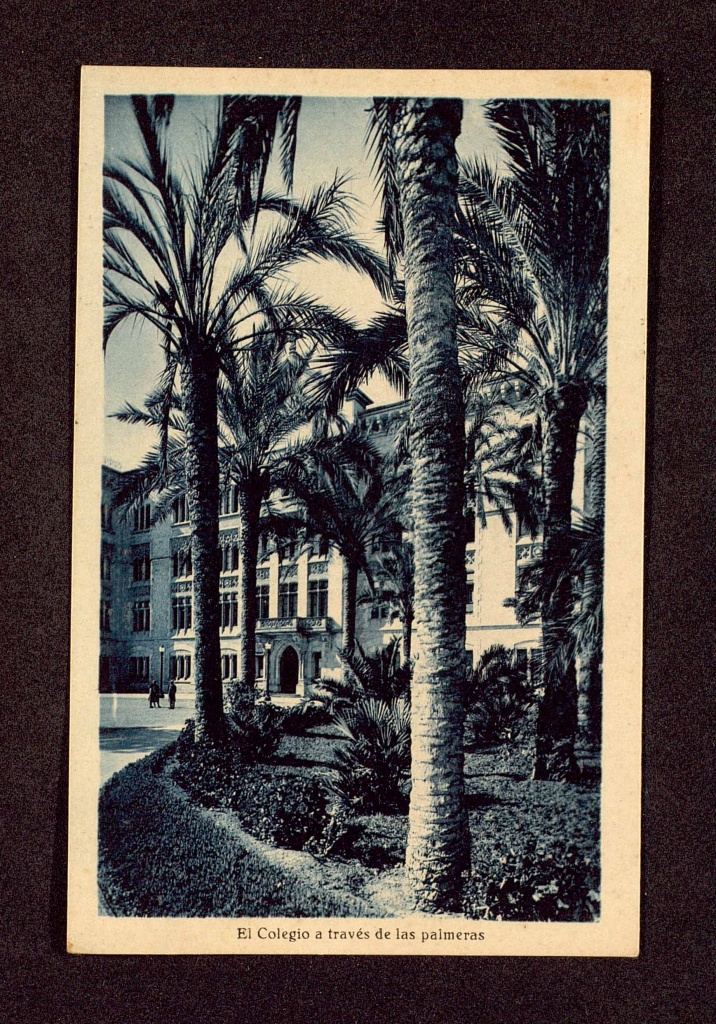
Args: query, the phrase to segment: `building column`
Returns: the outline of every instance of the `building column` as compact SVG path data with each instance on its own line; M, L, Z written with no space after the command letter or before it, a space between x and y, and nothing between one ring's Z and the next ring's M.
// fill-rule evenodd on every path
M305 546L297 561L297 577L298 589L297 614L299 618L304 618L308 616L308 586L309 564L309 553Z
M279 614L279 581L280 577L279 562L279 555L276 550L270 554L269 565L269 618L278 618Z

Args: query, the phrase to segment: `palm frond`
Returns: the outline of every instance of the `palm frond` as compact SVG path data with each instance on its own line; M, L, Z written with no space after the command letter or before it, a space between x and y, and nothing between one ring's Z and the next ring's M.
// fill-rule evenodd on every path
M375 98L368 112L368 124L366 140L372 159L372 170L381 202L381 224L383 231L391 281L396 281L397 269L403 253L404 241L402 218L400 210L397 164L394 142L394 128L401 100L386 98Z

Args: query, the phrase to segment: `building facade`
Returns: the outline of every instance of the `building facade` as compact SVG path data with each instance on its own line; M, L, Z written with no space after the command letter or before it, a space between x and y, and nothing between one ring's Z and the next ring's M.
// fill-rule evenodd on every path
M185 499L176 499L170 517L155 521L151 502L125 513L112 509L113 496L122 485L123 473L103 466L100 632L100 689L104 691L145 690L153 678L166 688L171 679L182 689L194 687L193 584L188 511ZM262 542L256 576L257 624L256 667L258 688L271 692L306 696L317 681L340 670L339 653L342 641L342 558L333 546L309 539L296 539L280 543ZM538 624L520 625L505 600L515 596L520 569L540 553L537 542L507 533L497 513L489 516L486 528L477 525L466 551L466 591L455 598L465 603L467 644L474 662L492 643L531 653L540 643ZM221 660L223 681L228 684L240 674L239 639L240 606L238 501L234 487L222 496L220 511L220 544ZM405 403L369 408L370 400L358 391L345 411L384 452L393 446L406 412ZM386 601L357 605L356 637L368 654L402 633Z

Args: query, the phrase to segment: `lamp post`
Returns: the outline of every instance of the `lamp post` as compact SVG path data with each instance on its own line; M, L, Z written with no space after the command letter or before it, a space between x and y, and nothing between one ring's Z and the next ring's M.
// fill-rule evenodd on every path
M164 646L159 646L160 662L160 695L163 695L164 691L163 690L164 660L165 649Z
M271 699L270 694L270 654L272 646L270 642L266 642L264 646L265 654L265 666L264 670L265 674L265 692L267 701Z

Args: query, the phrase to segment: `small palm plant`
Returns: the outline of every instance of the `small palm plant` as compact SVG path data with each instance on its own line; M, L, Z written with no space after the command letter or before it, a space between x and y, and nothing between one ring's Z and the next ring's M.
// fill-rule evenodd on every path
M355 691L388 702L400 698L410 701L410 663L400 662L400 639L396 637L384 646L380 647L371 654L366 654L358 642L352 655L342 654L355 679Z
M466 695L468 714L473 726L476 740L482 743L509 742L517 737L524 724L527 713L534 703L535 695L525 669L516 660L514 652L498 644L490 647L482 654L475 669L472 682Z
M329 788L339 803L355 813L403 813L407 810L410 786L410 705L403 699L388 701L365 697L335 716L334 723L348 743L338 747L334 753L334 766L328 778Z

